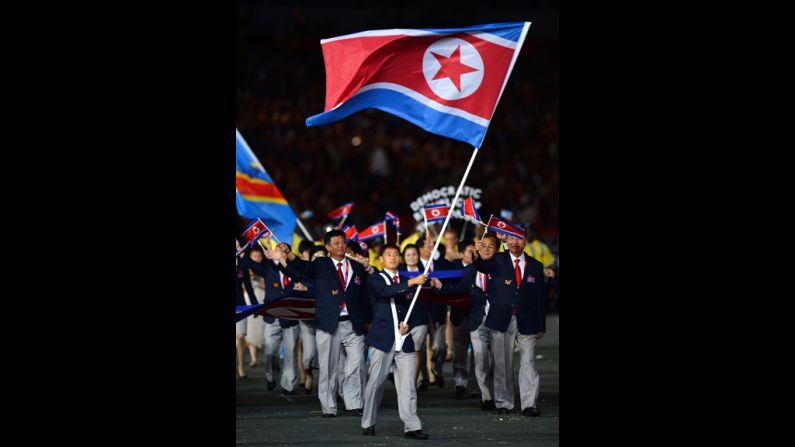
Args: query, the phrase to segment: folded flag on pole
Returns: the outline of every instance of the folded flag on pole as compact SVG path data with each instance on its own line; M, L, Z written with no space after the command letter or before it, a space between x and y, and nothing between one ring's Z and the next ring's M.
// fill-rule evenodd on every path
M249 316L257 313L265 308L265 304L256 304L254 305L248 305L236 306L236 322L241 320Z
M349 215L353 205L353 201L345 204L337 209L333 210L328 213L328 217L333 221L337 221Z
M447 205L443 204L434 204L430 205L425 205L424 208L425 217L428 222L443 222L448 214L448 209Z
M356 241L358 240L359 234L355 225L353 226L345 226L342 231L345 233L346 237L346 242L349 240Z
M495 216L492 216L487 225L487 229L490 230L501 233L518 238L525 238L525 230L519 226L506 221Z
M300 292L292 290L279 296L267 299L261 304L242 306L236 306L236 322L240 320L254 314L271 317L293 320L313 320L315 316L315 299L313 293Z
M375 108L398 116L430 132L465 142L475 147L480 146L530 26L530 22L514 22L445 29L398 29L367 31L321 40L326 72L326 99L324 112L307 118L307 127L331 123L366 108Z
M476 208L475 208L473 199L471 197L467 197L467 198L463 200L461 207L462 207L462 214L466 220L468 219L476 223L482 223L479 215Z
M388 210L385 214L385 220L393 222L394 221L398 219L398 217L394 214L389 211Z
M358 238L361 241L365 241L384 235L385 231L385 227L383 223L379 223L371 226L360 232Z
M296 222L296 217L286 200L262 166L241 135L239 131L236 131L236 202L238 214L243 217L254 218L260 218L273 232L279 240L288 241L295 230Z
M267 300L263 303L264 309L257 311L258 314L282 319L293 320L313 320L315 317L315 300L314 296L309 296L305 293L293 291L289 291L283 295L272 300Z

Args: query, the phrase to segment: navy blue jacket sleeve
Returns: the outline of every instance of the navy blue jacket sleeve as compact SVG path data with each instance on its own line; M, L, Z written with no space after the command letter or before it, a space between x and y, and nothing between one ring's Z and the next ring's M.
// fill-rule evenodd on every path
M372 278L368 278L368 290L370 297L372 303L376 302L380 300L388 301L393 296L409 293L412 288L408 286L408 281L404 278L399 278L400 283L396 284L387 285L383 276L379 274L373 274Z
M495 253L495 256L488 260L485 260L479 257L473 264L475 269L486 274L497 275L499 270L499 265L497 261L497 257Z

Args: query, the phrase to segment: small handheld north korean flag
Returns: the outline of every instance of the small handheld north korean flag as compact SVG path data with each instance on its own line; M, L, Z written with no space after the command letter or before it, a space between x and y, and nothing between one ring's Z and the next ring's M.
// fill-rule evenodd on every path
M519 226L506 221L498 217L492 216L487 225L487 229L490 230L501 233L518 238L525 238L525 230Z
M328 217L334 221L336 221L348 216L351 210L354 203L350 202L345 204L338 208L329 212Z
M448 214L448 209L447 205L443 204L434 204L432 205L425 205L424 208L425 217L428 222L440 222L444 221Z
M462 215L466 218L478 223L482 224L481 220L476 208L475 208L473 199L471 197L467 197L462 203L461 208L462 206Z
M355 225L353 226L345 226L342 231L345 233L346 237L346 242L349 240L356 241L358 240L359 234Z
M358 239L361 241L365 241L376 238L376 237L384 235L385 231L385 227L383 223L379 223L371 226L360 232Z
M395 221L397 218L397 216L389 211L388 210L385 214L385 220L390 221Z
M251 221L249 225L242 234L248 241L237 253L238 255L244 251L249 246L261 238L268 238L272 236L272 232L267 227L261 219L257 218L256 220Z
M256 220L252 221L243 233L243 237L244 235L250 244L263 237L267 238L272 234L267 227L261 219L257 218Z

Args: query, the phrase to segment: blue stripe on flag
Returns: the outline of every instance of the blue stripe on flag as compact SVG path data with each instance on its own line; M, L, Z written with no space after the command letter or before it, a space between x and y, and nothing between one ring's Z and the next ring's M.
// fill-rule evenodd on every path
M501 23L480 25L457 28L446 28L442 29L436 28L423 28L423 30L445 34L464 32L486 32L514 42L518 42L521 35L522 30L524 26L524 22L514 22L510 23Z
M341 119L366 108L375 108L398 116L432 133L465 142L475 147L479 147L487 128L460 117L435 110L423 104L404 94L392 90L382 89L373 89L358 94L349 99L337 108L305 119L307 127L327 124Z

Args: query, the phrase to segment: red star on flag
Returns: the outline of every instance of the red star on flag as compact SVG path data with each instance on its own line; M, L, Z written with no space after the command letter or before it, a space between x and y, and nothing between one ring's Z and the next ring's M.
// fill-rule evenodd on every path
M432 52L441 66L439 70L432 79L433 80L448 78L452 81L458 91L461 92L461 75L472 72L479 71L475 68L461 63L460 58L460 45L456 47L449 57L440 55Z

